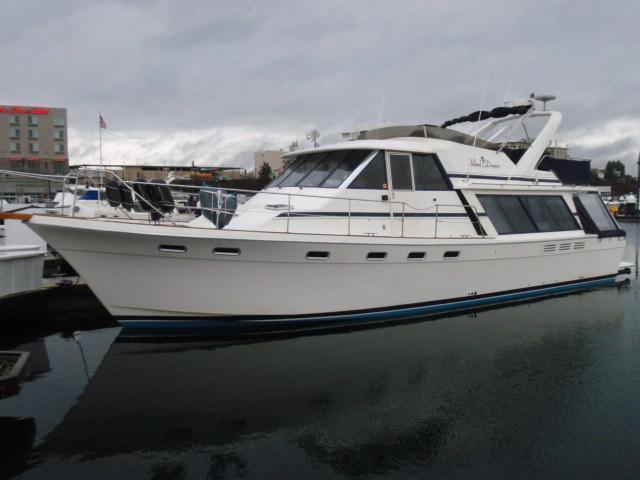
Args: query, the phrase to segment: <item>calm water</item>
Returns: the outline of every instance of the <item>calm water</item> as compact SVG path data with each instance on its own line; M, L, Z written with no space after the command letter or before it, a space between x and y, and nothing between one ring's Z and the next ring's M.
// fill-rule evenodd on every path
M113 328L33 339L21 347L34 352L36 377L23 385L19 395L0 400L0 475L31 479L103 478L194 479L243 478L638 478L640 471L640 289L635 280L627 285L442 319L349 332L258 340L143 343L118 341L119 328ZM638 226L626 224L631 241ZM635 257L631 246L626 259Z

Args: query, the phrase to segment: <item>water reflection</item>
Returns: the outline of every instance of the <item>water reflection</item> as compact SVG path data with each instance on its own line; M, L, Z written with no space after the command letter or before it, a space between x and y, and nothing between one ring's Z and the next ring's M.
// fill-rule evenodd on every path
M272 478L292 477L316 478L406 474L504 476L548 471L561 453L568 462L594 446L584 437L602 428L612 404L602 397L611 387L607 364L628 329L628 316L619 289L606 289L433 321L334 334L278 338L168 342L158 343L116 340L88 385L60 424L39 444L26 478L39 478L51 472L91 477L116 476L120 478ZM590 462L575 463L575 472ZM640 409L639 395L631 401Z
M0 478L7 478L19 472L23 469L35 440L36 428L34 418L0 417Z

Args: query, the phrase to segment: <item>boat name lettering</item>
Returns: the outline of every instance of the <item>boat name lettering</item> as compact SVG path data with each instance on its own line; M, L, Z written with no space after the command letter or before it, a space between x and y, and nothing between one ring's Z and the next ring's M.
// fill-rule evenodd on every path
M469 166L473 167L486 168L500 168L500 166L492 163L488 159L484 157L480 157L480 159L473 158L469 160Z

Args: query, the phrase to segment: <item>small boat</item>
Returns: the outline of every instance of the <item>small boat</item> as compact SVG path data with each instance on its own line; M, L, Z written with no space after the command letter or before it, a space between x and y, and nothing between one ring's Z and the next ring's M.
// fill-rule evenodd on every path
M5 296L28 292L39 288L42 284L43 267L46 253L46 245L20 220L4 219L3 237L0 246L0 298Z
M593 188L565 184L552 172L536 168L563 119L559 111L536 110L533 100L527 99L505 106L460 117L439 126L427 124L390 126L347 133L342 143L287 153L288 168L261 192L207 190L200 192L203 215L190 222L153 224L112 219L75 218L35 215L28 225L55 247L85 280L110 313L131 329L214 327L271 328L308 328L327 325L379 322L524 300L615 283L625 245L625 234ZM531 120L546 121L537 137L520 151L496 140L500 133ZM454 124L482 119L490 120L470 135L451 128ZM233 197L242 193L254 195L241 205Z
M628 195L621 196L617 202L617 207L614 215L619 222L636 222L640 221L640 212L638 209L638 204L636 196L633 194L626 194Z

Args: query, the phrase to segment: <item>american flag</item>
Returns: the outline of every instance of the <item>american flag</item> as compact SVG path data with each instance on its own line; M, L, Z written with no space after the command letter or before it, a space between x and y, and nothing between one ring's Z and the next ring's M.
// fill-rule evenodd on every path
M105 121L102 116L103 115L99 115L99 124L101 129L106 129L107 127L107 125Z

